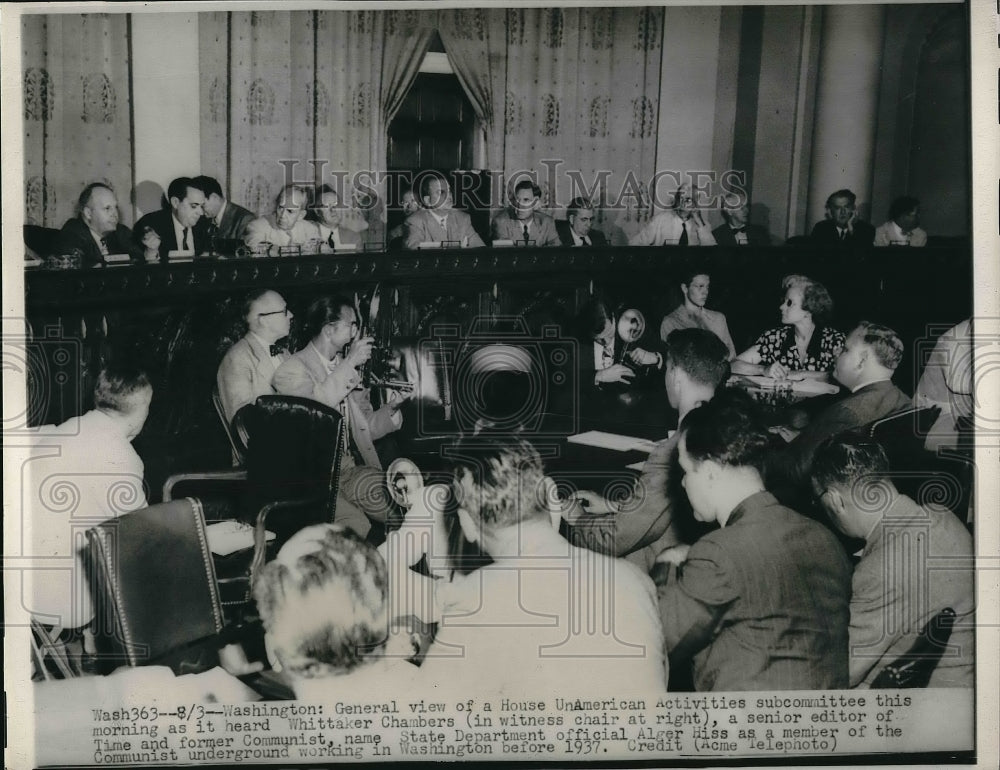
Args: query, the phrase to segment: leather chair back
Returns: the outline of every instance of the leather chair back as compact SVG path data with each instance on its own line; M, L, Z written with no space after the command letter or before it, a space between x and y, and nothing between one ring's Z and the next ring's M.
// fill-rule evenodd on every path
M224 622L212 556L208 544L201 504L192 497L153 506L109 520L88 530L87 535L97 580L96 596L98 632L110 632L113 649L123 654L128 665L135 666L163 662L171 664L170 653L186 648L196 641L213 637L222 630Z
M947 646L956 618L956 612L948 606L933 617L922 630L914 643L908 651L883 669L872 682L871 689L921 688L926 687Z

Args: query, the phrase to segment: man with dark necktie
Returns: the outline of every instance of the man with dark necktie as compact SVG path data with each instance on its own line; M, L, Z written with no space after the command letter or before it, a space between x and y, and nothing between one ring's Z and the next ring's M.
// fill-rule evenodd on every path
M220 183L214 178L202 175L193 179L194 184L202 190L206 198L204 206L205 223L217 238L223 240L238 240L242 241L248 224L255 218L254 214L247 209L226 199L223 193Z
M143 251L146 261L166 260L170 252L177 251L189 256L205 253L209 245L208 231L203 221L205 194L190 177L179 177L169 184L167 194L169 207L146 214L137 222L133 231L133 241L138 248Z
M540 188L528 179L519 182L515 187L512 201L513 205L511 209L502 212L495 217L493 223L493 240L511 240L516 242L529 243L536 246L551 246L560 245L560 239L553 218L537 210L540 202Z
M473 227L470 216L464 212L453 208L453 199L447 180L435 171L422 175L419 187L423 206L409 215L405 222L406 232L405 249L419 249L423 243L441 243L456 244L461 248L474 248L486 246Z
M567 207L567 221L556 221L556 229L562 245L567 246L586 247L595 245L600 246L607 246L607 239L601 231L592 229L595 212L592 204L586 198L578 197L572 200Z
M669 245L692 246L710 246L716 244L714 236L698 209L690 186L684 184L675 193L672 208L655 215L643 228L629 239L629 244L635 246Z
M875 229L871 224L857 219L856 204L856 196L850 189L841 189L830 195L826 203L826 219L815 224L810 237L815 243L865 247L872 246L875 236Z
M107 256L115 254L129 254L135 260L141 259L142 251L134 245L131 230L119 222L119 210L116 195L107 185L99 182L88 185L80 195L77 206L78 216L70 219L63 225L60 235L60 253L69 253L75 250L82 252L84 266L102 264Z

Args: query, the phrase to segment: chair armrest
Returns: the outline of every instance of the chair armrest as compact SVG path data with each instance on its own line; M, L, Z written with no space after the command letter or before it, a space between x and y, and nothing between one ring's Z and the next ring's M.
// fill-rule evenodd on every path
M171 475L165 482L163 488L163 502L169 502L173 499L172 495L173 489L179 483L202 481L225 482L246 482L247 478L246 471L241 469L180 473Z
M271 501L262 506L257 516L254 529L254 553L250 568L250 586L252 591L260 570L264 565L266 553L266 528L268 516L276 511L287 510L309 506L323 505L325 501L321 498L312 497L300 499Z

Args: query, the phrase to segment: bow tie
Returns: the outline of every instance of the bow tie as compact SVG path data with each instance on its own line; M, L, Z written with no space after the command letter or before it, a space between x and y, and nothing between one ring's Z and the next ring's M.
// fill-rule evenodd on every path
M733 233L746 233L746 226L736 228L732 228Z
M273 357L279 356L283 353L287 352L287 348L283 345L275 344L271 344L269 347L269 354Z

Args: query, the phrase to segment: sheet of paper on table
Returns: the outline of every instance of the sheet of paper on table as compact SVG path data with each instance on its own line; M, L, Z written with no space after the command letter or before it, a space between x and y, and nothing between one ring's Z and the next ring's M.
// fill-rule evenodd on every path
M620 451L639 451L649 453L655 446L656 442L650 440L599 431L588 431L583 433L574 435L567 438L568 442Z
M247 523L234 520L225 520L206 525L206 533L210 549L215 555L226 556L237 551L254 547L254 528ZM266 541L275 540L276 534L270 531L266 531Z
M810 378L799 380L779 380L775 378L761 375L736 375L730 379L730 383L746 382L762 390L773 389L780 385L790 385L792 392L804 395L836 394L840 389L838 385Z

